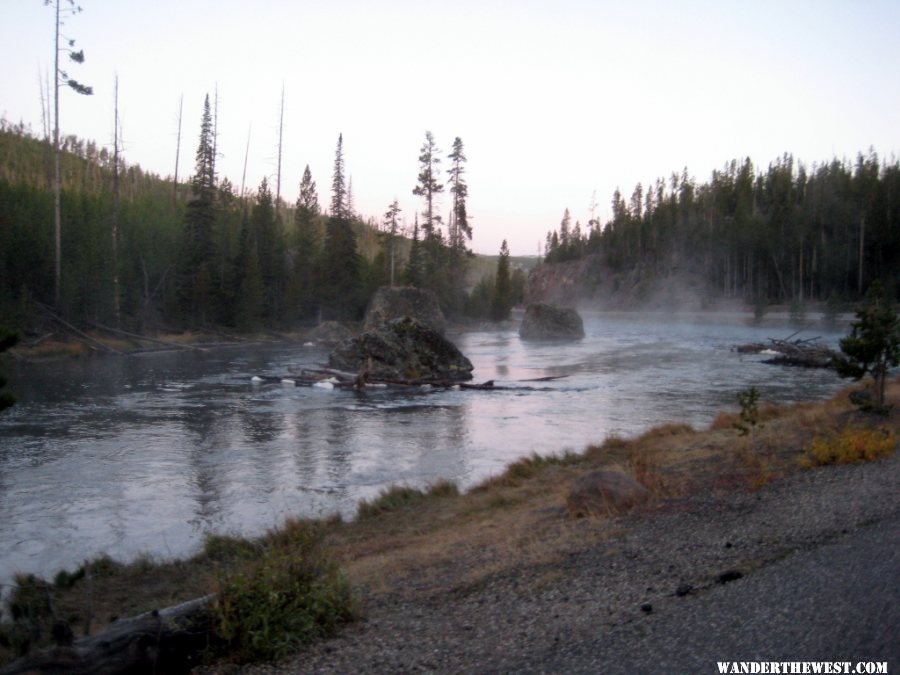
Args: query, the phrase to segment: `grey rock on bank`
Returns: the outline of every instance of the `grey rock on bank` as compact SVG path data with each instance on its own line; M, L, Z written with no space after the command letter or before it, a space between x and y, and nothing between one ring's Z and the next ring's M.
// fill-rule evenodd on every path
M357 337L343 342L329 356L329 365L334 368L350 372L359 372L365 368L371 380L460 381L472 379L473 365L455 345L430 326L409 316L387 322L375 330L370 330Z
M431 291L408 286L402 287L389 287L385 286L378 289L369 303L364 322L364 331L374 330L391 320L408 316L416 319L430 326L439 333L444 334L446 327L446 320L440 308L436 295Z
M601 470L586 474L573 482L567 501L568 510L574 515L604 515L621 511L646 500L650 495L649 491L632 477L619 471Z
M528 305L518 333L522 339L536 340L551 339L578 340L584 337L583 321L579 314L573 309L542 303Z

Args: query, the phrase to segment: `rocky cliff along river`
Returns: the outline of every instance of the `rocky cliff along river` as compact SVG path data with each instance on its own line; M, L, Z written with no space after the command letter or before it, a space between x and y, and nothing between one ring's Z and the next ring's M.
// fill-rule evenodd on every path
M744 317L681 317L599 313L584 315L586 338L576 343L520 342L516 325L450 336L475 365L474 382L492 380L515 389L494 392L421 389L370 389L364 392L250 384L251 375L282 375L327 361L327 349L285 344L195 352L173 352L4 366L19 404L0 415L0 584L8 584L16 570L48 575L104 552L124 560L144 552L157 557L185 556L196 550L205 534L212 532L258 534L290 515L354 514L356 502L393 483L421 486L445 477L469 488L523 455L577 450L613 434L631 435L668 420L704 426L743 389L755 384L765 400L779 402L820 399L844 385L832 371L781 368L761 363L766 357L732 352L735 344L786 336L794 331L782 322L751 328ZM801 337L819 335L833 346L841 334L810 328Z

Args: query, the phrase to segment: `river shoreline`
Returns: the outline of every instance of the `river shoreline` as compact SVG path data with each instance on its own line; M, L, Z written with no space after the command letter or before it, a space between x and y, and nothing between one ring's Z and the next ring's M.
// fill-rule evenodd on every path
M185 331L163 331L145 335L133 334L128 337L97 329L88 330L82 338L71 333L51 332L21 342L9 351L12 358L26 362L39 362L63 358L83 358L105 355L131 355L176 350L202 350L232 347L298 343L304 344L315 327L256 333L239 334L214 326L211 330ZM793 316L788 305L774 305L767 308L764 316L756 317L752 307L732 303L718 308L667 311L659 308L605 309L588 305L578 307L579 313L628 317L646 316L649 320L667 319L675 322L694 320L725 320L781 329L812 331L823 327L848 326L854 317L851 311L829 316L825 303L809 303L801 317ZM451 323L447 329L448 336L518 325L524 312L524 307L513 308L513 317L505 322L466 320ZM349 322L350 329L359 330L363 322Z
M852 423L900 430L900 381L894 379L888 392L895 409L886 417L859 414L847 403L847 390L827 402L764 408L759 428L750 442L734 430L735 415L723 413L707 430L696 431L677 425L658 427L631 441L612 439L577 456L524 460L462 495L450 493L389 508L377 517L348 522L333 519L326 524L329 544L361 598L368 619L278 668L283 672L386 671L417 669L460 672L479 670L551 670L561 663L552 642L600 626L601 633L634 624L675 604L717 589L720 575L732 569L749 576L798 551L836 541L845 531L896 518L897 456L864 465L800 470L796 459L816 436ZM198 597L215 587L215 575L196 561L177 561L160 565L144 560L128 566L111 566L109 575L94 580L94 595L105 598L96 615L128 615ZM654 499L646 506L625 514L575 519L565 512L565 494L574 478L595 467L612 467L634 474L653 489ZM83 587L70 593L68 602L83 602Z

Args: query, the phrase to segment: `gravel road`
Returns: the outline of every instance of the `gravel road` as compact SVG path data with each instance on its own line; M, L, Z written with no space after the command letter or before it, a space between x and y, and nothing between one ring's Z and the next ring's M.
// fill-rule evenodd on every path
M900 453L877 463L803 471L752 493L700 494L657 513L633 513L619 518L622 534L552 565L515 568L473 587L416 599L384 598L369 604L367 621L347 628L341 635L276 666L251 667L247 672L332 673L390 673L413 672L470 673L716 673L716 660L887 661L891 673L900 665Z

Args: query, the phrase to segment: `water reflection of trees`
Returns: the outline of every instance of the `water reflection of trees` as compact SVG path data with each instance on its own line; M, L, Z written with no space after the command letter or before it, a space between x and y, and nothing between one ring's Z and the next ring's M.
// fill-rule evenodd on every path
M465 408L461 405L434 406L420 397L398 399L396 394L375 396L345 392L332 405L304 408L294 414L291 427L293 465L299 491L317 493L319 503L327 502L326 510L334 510L352 505L361 497L391 483L427 484L442 478L454 479L465 473L465 459L460 450L467 442Z

